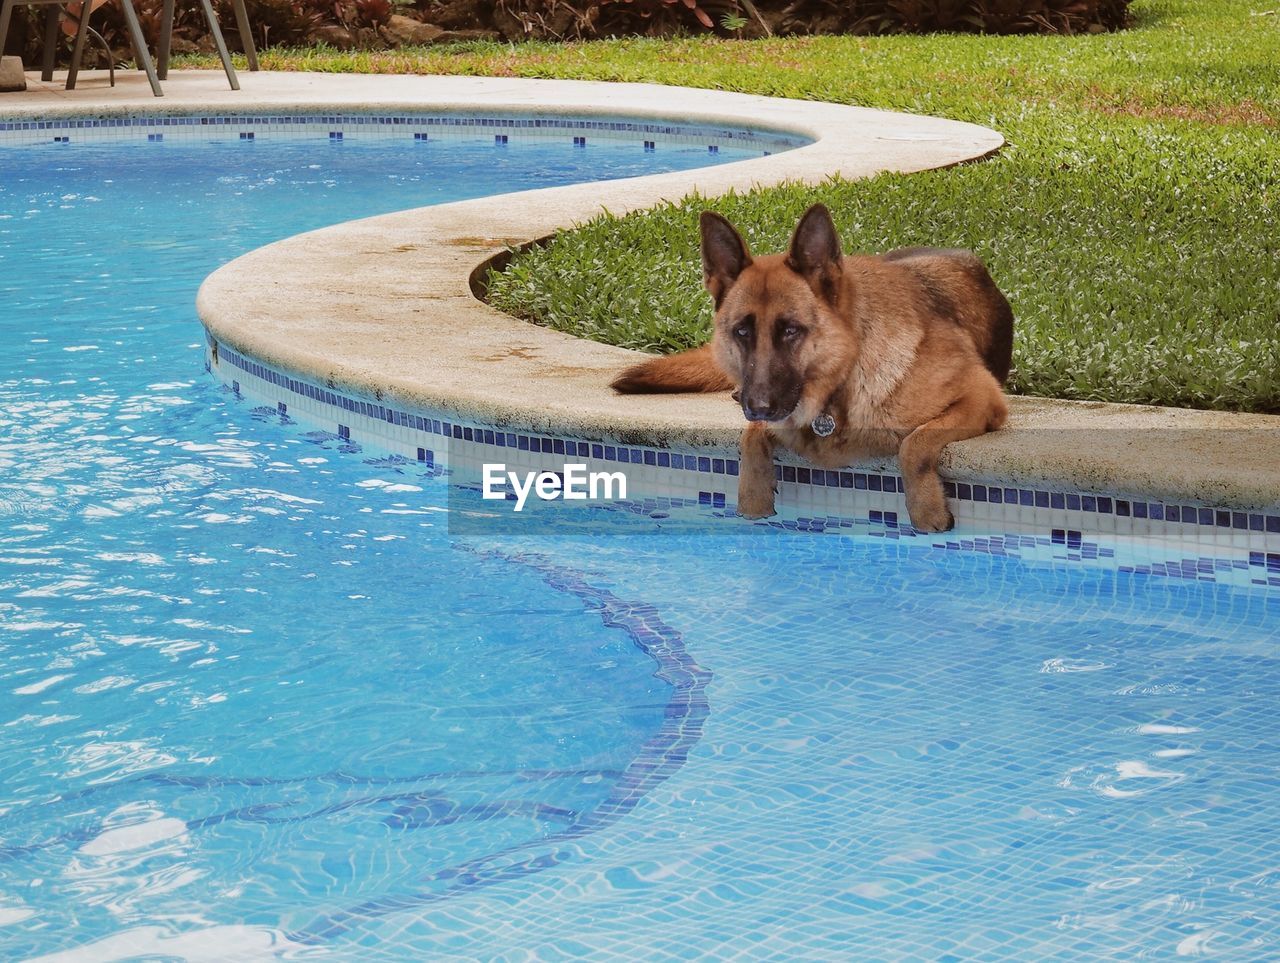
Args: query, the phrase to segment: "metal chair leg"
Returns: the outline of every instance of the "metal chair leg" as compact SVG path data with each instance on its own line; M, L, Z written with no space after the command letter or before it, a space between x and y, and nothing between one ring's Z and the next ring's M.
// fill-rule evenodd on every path
M175 0L164 0L162 11L162 20L158 42L157 59L157 71L159 79L163 80L167 79L170 56L175 7Z
M90 4L87 0L83 4L81 9L65 87L66 90L74 90L83 54L84 45L88 35L88 23L90 15ZM56 11L56 6L50 9Z
M163 92L156 74L136 12L131 0L121 0L121 2L134 51L135 57L147 74L153 94L158 97L163 96Z
M246 56L249 70L255 72L259 70L259 66L256 48L244 0L234 0L233 6L238 30Z
M52 81L55 62L55 57L59 34L59 23L60 11L57 6L51 6L46 12L41 79L46 82Z
M240 88L233 65L212 5L211 0L201 0L202 5L220 58L232 90L239 90Z
M88 32L90 36L102 49L107 59L109 75L109 86L115 87L115 73L114 54L104 37L91 27L89 27Z

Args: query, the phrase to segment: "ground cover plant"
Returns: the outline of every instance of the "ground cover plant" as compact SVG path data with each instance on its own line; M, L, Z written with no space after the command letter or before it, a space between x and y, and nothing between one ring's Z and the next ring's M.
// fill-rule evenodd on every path
M936 31L976 31L990 33L1075 33L1123 28L1129 0L246 0L255 43L262 47L323 42L345 49L383 49L423 43L484 38L495 40L578 40L635 35L656 36L708 32L737 37L824 33L886 33ZM44 14L37 8L18 8L7 52L39 62ZM174 41L176 52L214 52L205 20L193 6L175 10ZM124 14L118 4L109 4L97 14L94 25L115 52L130 49ZM161 31L163 0L133 0L145 37L154 48ZM243 49L243 41L232 22L232 0L214 0L232 49Z
M758 251L781 247L799 212L818 199L832 207L848 250L872 251L913 244L955 244L977 249L1007 292L1019 318L1012 392L1055 397L1280 412L1280 12L1260 0L1138 0L1132 30L1084 36L974 36L801 37L738 41L703 37L672 40L631 39L580 44L483 44L393 52L272 51L264 57L267 68L373 72L459 73L661 82L922 112L993 126L1010 141L992 160L943 171L807 187L781 187L711 202L744 230ZM515 314L587 337L649 350L671 350L701 342L709 333L709 306L699 287L696 214L704 202L693 200L624 218L602 217L517 258L491 281L491 300Z

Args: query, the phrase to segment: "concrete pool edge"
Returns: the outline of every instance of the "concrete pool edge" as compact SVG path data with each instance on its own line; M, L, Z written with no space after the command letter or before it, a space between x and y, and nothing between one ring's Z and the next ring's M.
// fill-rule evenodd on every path
M709 196L792 180L819 182L835 174L856 179L882 170L919 171L985 156L1003 142L994 131L939 119L702 90L562 81L520 81L503 78L361 77L302 74L252 74L238 95L222 89L212 71L174 74L163 102L142 91L119 97L109 110L136 114L269 109L476 109L607 116L670 116L675 97L681 113L696 121L792 132L815 138L814 144L771 157L686 172L500 196L376 217L294 237L246 255L212 274L200 291L199 314L215 338L266 365L361 395L502 425L589 439L610 438L641 445L733 448L741 418L727 397L616 397L606 382L637 354L539 328L496 311L474 298L468 281L477 267L507 249L560 231L605 209L621 214L696 191ZM944 468L950 477L1018 485L1053 484L1086 491L1134 493L1238 509L1266 509L1280 504L1280 417L1015 398L1010 428L995 435L950 446ZM84 115L88 97L51 90L25 108L32 116Z
M618 438L638 444L732 447L740 429L740 414L726 397L617 397L606 387L610 377L637 353L574 338L511 318L474 298L468 281L479 266L513 246L530 243L600 213L631 211L696 192L708 196L788 181L820 182L831 176L866 177L883 170L925 170L983 157L1003 143L998 134L965 124L846 107L680 89L692 120L789 131L815 138L815 144L769 158L676 174L559 188L427 208L341 225L249 254L212 275L200 292L200 314L212 333L259 360L409 405L456 412L484 421L585 438ZM1048 482L1094 491L1142 492L1162 498L1247 509L1280 504L1280 418L1015 397L1010 429L993 436L950 446L946 466L949 476L1017 484ZM669 114L672 90L647 86L545 82L573 94L557 104L576 108L598 96L601 114ZM327 304L322 318L300 309L294 298L317 291ZM265 281L268 260L297 273L293 282ZM353 349L352 342L376 333L384 350ZM370 282L352 293L343 268ZM259 304L246 311L246 289Z

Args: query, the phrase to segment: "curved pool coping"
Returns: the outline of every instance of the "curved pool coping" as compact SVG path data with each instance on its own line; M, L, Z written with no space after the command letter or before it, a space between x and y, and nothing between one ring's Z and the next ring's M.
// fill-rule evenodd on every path
M788 132L812 139L809 145L771 156L696 170L493 196L348 222L274 243L230 262L206 279L197 299L200 318L216 340L270 367L357 394L503 426L589 439L605 438L653 446L734 447L743 422L728 395L616 396L607 386L614 373L641 355L525 323L489 306L475 296L473 278L490 260L606 211L620 214L698 193L708 197L791 181L818 184L833 176L857 180L884 171L915 172L980 159L999 149L1003 137L989 129L949 120L822 103L651 85L491 78L260 73L246 76L243 91L231 94L211 72L173 73L161 101L126 88L120 93L42 90L13 107L0 100L0 114L50 117L122 114L219 110L255 111L381 110L501 111L588 118L678 118L687 123ZM1015 485L1054 484L1084 491L1146 493L1154 497L1243 509L1280 506L1280 417L1017 397L1009 427L995 434L949 446L942 470L949 475Z

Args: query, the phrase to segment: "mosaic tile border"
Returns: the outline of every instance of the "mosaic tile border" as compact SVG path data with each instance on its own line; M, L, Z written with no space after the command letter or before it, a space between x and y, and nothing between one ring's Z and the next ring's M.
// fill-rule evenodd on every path
M1116 553L1101 540L1123 539L1152 544L1150 556L1119 571L1280 588L1280 510L1249 512L1195 504L1172 504L1128 494L1063 491L1046 487L1011 487L974 480L951 480L944 483L959 525L956 531L940 535L918 532L906 521L902 475L880 467L823 470L787 461L775 467L782 516L763 523L801 531L831 533L869 525L877 537L919 539L939 548L1024 557L1029 553L1069 562L1113 562ZM299 379L238 353L208 336L206 367L238 396L269 401L277 414L321 427L349 446L364 444L396 453L434 470L446 467L474 471L496 456L510 464L531 467L565 457L583 459L597 467L628 465L628 479L643 491L732 516L739 466L734 452L678 450L620 443L612 439L580 439L483 425L435 412L414 411Z
M633 141L642 134L644 151L653 152L660 146L705 146L710 153L719 153L721 146L772 153L810 144L804 137L766 131L653 121L607 120L567 117L541 117L431 113L376 114L345 112L339 113L176 115L137 115L114 117L37 120L0 120L0 146L27 146L43 143L145 141L151 143L163 143L168 132L174 140L192 141L213 138L237 140L282 139L301 136L338 141L349 136L387 138L401 137L420 142L474 137L493 131L496 145L510 143L512 139L545 139L571 132L575 147L588 146L587 131L610 141Z
M534 874L572 858L572 851L560 847L612 825L630 812L651 791L684 766L694 745L700 740L711 709L707 691L714 673L698 664L685 647L682 633L664 623L651 603L622 599L607 589L591 585L581 573L532 554L509 554L491 550L482 552L459 546L482 557L496 558L533 569L553 590L576 596L587 610L598 614L604 626L623 630L640 650L658 665L655 675L673 688L663 709L663 721L616 780L607 797L591 810L575 814L572 823L562 830L431 874L420 882L427 888L409 897L372 901L314 920L303 929L289 934L289 939L306 945L325 942L368 920L459 896L497 883Z

